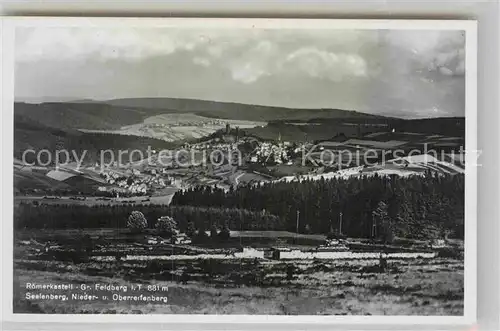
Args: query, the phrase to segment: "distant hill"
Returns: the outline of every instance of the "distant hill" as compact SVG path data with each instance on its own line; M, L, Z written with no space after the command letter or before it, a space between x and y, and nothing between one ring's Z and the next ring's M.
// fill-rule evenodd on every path
M105 103L115 106L122 107L131 107L145 109L166 110L170 112L174 111L179 112L187 112L194 113L201 116L228 119L258 121L291 120L307 120L315 118L378 118L379 116L354 111L337 109L298 109L237 103L177 98L126 98L105 101Z
M174 148L175 144L160 140L144 137L130 136L99 133L84 133L77 130L53 128L35 121L27 117L15 114L14 121L14 156L21 160L22 154L25 150L32 149L39 151L43 149L47 149L51 151L58 149L65 149L69 151L75 150L80 156L85 149L87 152L85 160L89 162L94 162L100 158L100 151L109 149L113 151L126 150L130 151L136 149L146 153L148 146L157 150Z
M465 118L440 118L409 120L386 117L347 110L333 109L299 109L188 99L164 98L129 98L104 101L78 100L71 102L52 102L36 104L16 102L14 106L15 120L15 143L17 150L34 145L42 148L53 147L58 140L80 148L85 147L91 149L108 148L112 141L126 148L137 145L141 146L146 140L153 145L162 143L155 139L144 137L105 134L110 130L116 131L124 127L143 123L145 119L152 119L161 114L195 114L199 116L229 120L240 120L266 122L270 124L244 129L248 135L260 138L273 140L280 136L283 140L296 141L308 140L313 141L334 139L339 133L351 137L358 137L366 134L394 129L398 132L411 132L437 134L456 137L463 137L465 132ZM81 133L78 129L101 131L103 133ZM149 137L157 137L153 133Z
M90 103L94 104L99 103L104 103L101 101L99 101L91 99L75 99L77 100L71 100L66 102L69 103Z
M410 132L432 134L438 134L446 136L465 137L465 124L466 120L465 117L441 117L439 118L417 119L399 120L394 122L394 126L397 131L406 132Z
M84 99L67 102L49 102L36 104L21 102L16 102L14 106L15 115L20 115L49 127L63 129L115 130L124 126L142 123L146 118L167 113L192 113L205 117L235 120L260 121L264 122L286 120L307 121L313 119L379 119L384 117L352 111L336 109L298 109L234 103L186 99L162 98L132 98L128 99L117 99L105 101L96 101Z
M117 129L123 126L142 122L145 118L159 114L164 112L147 109L148 110L124 107L118 107L103 103L90 103L86 102L66 103L68 102L32 104L18 102L14 104L14 112L16 116L21 116L32 121L48 127L62 129L75 129L79 128L100 130Z
M344 140L355 137L362 137L376 132L387 133L382 135L378 135L370 139L374 140L385 141L393 139L397 139L397 132L407 132L425 134L435 134L452 137L464 138L465 134L465 118L436 118L428 119L408 120L389 118L375 118L365 119L359 118L337 119L313 119L301 122L296 120L282 121L274 121L263 127L257 127L243 130L247 135L266 140L275 140L279 136L286 141L302 141L306 140L311 141L336 140L339 135L345 136ZM395 133L390 132L395 129Z

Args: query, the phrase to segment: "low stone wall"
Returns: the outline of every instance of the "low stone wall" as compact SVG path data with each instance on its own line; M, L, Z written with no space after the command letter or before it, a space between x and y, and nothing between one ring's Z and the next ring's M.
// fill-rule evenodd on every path
M207 254L185 255L127 255L122 260L140 260L144 261L151 260L185 260L208 259L218 259L222 260L241 259L264 259L264 251L251 248L244 248L242 252L238 252L225 254ZM331 260L346 259L380 259L380 253L376 252L359 252L339 251L335 252L321 251L311 251L290 250L279 252L279 259L286 260L317 259ZM398 253L383 253L382 256L387 259L429 259L437 257L437 253L433 252L402 252ZM114 260L114 257L108 256L95 256L93 260Z
M374 252L313 252L306 252L298 250L292 250L290 251L280 251L279 255L279 259L376 259L380 258L380 253ZM436 258L436 253L432 252L412 253L404 252L402 253L392 253L382 254L382 256L388 259L406 259L423 258Z
M185 255L127 255L123 260L131 260L129 261L138 260L142 261L153 260L185 260L208 259L217 259L221 260L240 259L256 259L254 258L263 259L264 257L264 251L251 248L244 248L242 252L238 252L225 254L207 254Z

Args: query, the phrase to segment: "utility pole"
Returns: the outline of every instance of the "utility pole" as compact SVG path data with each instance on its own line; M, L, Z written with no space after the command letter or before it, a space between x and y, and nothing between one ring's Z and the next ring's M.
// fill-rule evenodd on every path
M299 231L299 222L300 212L298 209L296 215L296 232L298 235Z
M297 244L298 237L299 231L299 224L300 212L301 211L297 210L296 215L296 236L295 234L294 244Z
M340 216L339 219L339 233L341 236L342 232L342 218L343 214L341 211L339 215Z
M376 235L376 219L374 215L374 213L372 213L372 224L371 235L373 239Z

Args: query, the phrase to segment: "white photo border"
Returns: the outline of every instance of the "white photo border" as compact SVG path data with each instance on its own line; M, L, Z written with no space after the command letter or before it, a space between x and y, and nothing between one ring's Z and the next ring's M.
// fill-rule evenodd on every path
M6 153L1 163L3 192L0 206L4 216L1 223L2 243L2 277L1 284L2 322L42 323L47 322L85 323L157 323L179 325L198 324L202 323L244 325L257 323L276 324L345 325L470 325L476 324L477 297L477 159L474 153L466 153L465 188L465 220L464 297L464 316L342 316L334 315L328 316L306 315L292 316L270 315L203 315L193 314L137 315L45 314L13 314L13 195L11 189L13 185L13 145L14 67L14 41L15 29L19 27L71 27L94 28L126 27L149 28L249 28L284 29L384 29L411 30L460 30L466 33L466 111L466 151L476 151L477 147L477 22L473 20L420 20L364 19L360 20L346 19L300 19L214 18L134 18L34 17L2 17L0 26L1 98L1 143Z

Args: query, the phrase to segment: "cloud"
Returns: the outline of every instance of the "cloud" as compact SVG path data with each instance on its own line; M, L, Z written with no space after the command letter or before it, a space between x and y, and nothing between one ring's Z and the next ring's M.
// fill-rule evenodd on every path
M207 59L200 62L200 59L192 60L194 64L204 66L207 62L214 63L218 62L220 70L231 70L231 77L242 77L239 73L255 70L255 74L246 74L245 77L269 74L284 74L282 68L314 77L334 81L356 77L360 78L376 72L383 73L375 59L381 58L378 62L383 61L387 54L395 54L399 68L394 68L401 73L424 71L433 71L446 76L463 75L465 66L464 38L463 34L447 31L422 31L312 30L261 30L257 29L241 30L230 29L224 30L141 29L42 28L24 28L17 35L16 58L17 62L34 62L42 60L84 60L88 59L140 61L154 56L167 56L180 51L191 52L193 56Z
M248 62L249 63L239 64L231 67L231 75L234 80L247 84L253 83L263 76L270 74L261 67L254 63Z
M16 37L17 42L16 51L16 60L20 62L33 62L43 60L47 61L96 59L101 60L123 60L138 61L148 57L168 55L180 50L193 51L203 40L185 40L174 33L167 33L161 30L125 29L59 28L30 28L20 29Z
M447 76L464 75L465 73L465 52L461 49L453 49L455 50L438 52L433 58L429 66L429 70L439 71L442 74Z
M391 31L384 34L384 40L388 48L395 48L400 50L400 55L406 57L408 68L412 68L416 71L422 71L435 72L445 76L463 76L465 73L465 36L463 32L457 31Z
M276 69L279 52L276 46L268 40L258 41L255 45L250 45L250 48L236 56L228 60L229 64L228 68L231 73L231 77L236 81L247 84L253 83L264 76L269 76L275 73Z
M219 58L222 56L224 49L219 45L212 45L214 46L209 46L207 49L208 54L212 56L213 57Z
M292 47L282 44L278 41L260 40L249 44L237 51L227 54L227 58L221 58L221 53L215 53L211 47L207 55L220 62L221 67L229 69L232 78L236 81L248 84L255 83L260 79L267 76L285 77L290 75L299 76L306 76L318 79L338 82L345 79L366 77L368 73L367 64L363 57L355 53L330 52L323 48L313 47Z
M211 65L211 61L209 59L202 57L194 57L193 59L193 63L200 66L205 67L209 67Z
M338 82L344 79L352 77L365 77L367 74L367 65L364 59L359 54L353 54L335 53L310 47L311 48L302 48L293 52L286 57L283 63L284 70L295 70L301 73L305 73L311 77L327 79L333 81Z
M458 31L370 30L307 29L240 29L120 28L20 28L16 30L16 95L31 96L64 96L88 98L98 95L102 98L144 96L148 95L199 98L305 108L318 107L355 109L361 111L399 114L406 113L427 116L443 114L457 115L464 114L465 64L465 36Z

